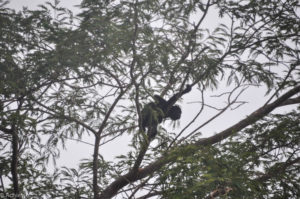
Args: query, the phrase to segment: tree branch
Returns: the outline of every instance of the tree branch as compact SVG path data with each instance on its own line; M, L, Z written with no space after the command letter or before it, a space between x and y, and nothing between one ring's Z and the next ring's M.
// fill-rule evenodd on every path
M94 199L96 199L97 198L99 193L98 179L99 161L98 163L99 149L100 145L101 135L103 131L112 112L119 101L122 97L127 91L131 86L132 85L128 85L128 86L125 90L121 90L121 92L120 93L112 104L107 113L98 131L95 135L95 142L93 156L93 187Z
M18 122L20 114L20 111L22 107L23 103L23 97L21 97L21 98L18 105L15 118L13 119L12 130L12 144L11 142L12 147L12 151L11 170L12 180L13 184L13 188L15 196L16 199L20 199L19 193L20 194L19 180L18 175L18 171L19 153L19 143L18 126Z
M298 97L289 99L282 103L280 106L284 106L288 105L299 104L300 102L300 96Z

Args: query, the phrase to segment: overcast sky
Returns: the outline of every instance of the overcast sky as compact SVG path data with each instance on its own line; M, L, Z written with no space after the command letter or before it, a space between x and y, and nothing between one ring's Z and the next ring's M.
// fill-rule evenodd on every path
M9 7L13 8L17 10L21 10L24 6L29 8L32 9L36 9L38 5L43 4L48 1L44 0L10 0ZM73 10L75 12L77 12L79 9L73 6L75 5L79 5L81 1L82 0L60 0L60 4L62 7L66 7ZM53 1L49 0L51 1L49 2L55 2Z

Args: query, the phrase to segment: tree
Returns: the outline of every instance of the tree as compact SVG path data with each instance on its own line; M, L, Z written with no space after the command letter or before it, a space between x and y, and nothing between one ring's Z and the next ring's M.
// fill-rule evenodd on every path
M74 17L71 11L60 7L57 0L40 6L38 10L24 10L19 12L9 9L1 0L0 13L1 32L0 65L0 144L1 150L0 169L1 195L18 198L92 198L96 199L119 198L299 198L300 194L300 144L299 105L300 101L299 68L300 62L299 49L300 29L299 4L298 0L242 1L216 0L198 1L166 0L162 1L102 1L82 0L81 13ZM192 86L195 99L192 105L197 112L184 126L173 123L174 129L165 122L159 125L158 134L151 143L142 128L142 108L153 99L153 95L158 94L166 99L185 88L188 83ZM93 136L93 156L82 160L78 169L64 167L48 172L49 160L56 160L62 147L73 138L84 143L83 136ZM218 126L219 118L228 112L242 109L246 102L243 96L248 90L261 88L265 90L264 104L256 108L236 122L208 137L204 129L208 124ZM130 137L129 153L120 155L113 163L104 159L100 146L116 142L121 137ZM212 12L220 23L211 31L204 28ZM214 114L207 118L208 112L212 109ZM214 98L207 97L212 93Z

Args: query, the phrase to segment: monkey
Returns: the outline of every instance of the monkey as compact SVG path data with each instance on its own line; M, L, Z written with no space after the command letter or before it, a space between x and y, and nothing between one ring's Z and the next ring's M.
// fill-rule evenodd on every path
M165 116L164 112L158 107L157 103L153 102L146 104L142 110L141 115L142 113L142 123L143 131L145 131L147 126L148 130L148 139L150 140L154 138L157 133L157 125L163 121L163 119Z
M180 97L187 93L191 91L191 85L188 84L185 89L181 92L179 92L174 95L167 101L165 100L161 97L157 95L154 96L155 100L156 101L158 102L158 106L166 115L166 116L171 118L171 120L173 116L176 117L176 116L172 114L180 113L179 112L179 108L181 114L181 110L179 106L177 105L174 106L174 105ZM176 119L180 119L180 117ZM176 120L175 118L174 120Z
M174 105L179 98L183 95L191 91L191 85L187 85L185 89L183 91L179 92L174 95L168 100L167 101L161 97L157 95L154 95L154 102L151 102L145 105L141 112L142 116L142 127L145 132L147 126L148 129L148 139L151 140L156 136L157 132L157 126L165 119L169 118L173 121L180 119L181 117L182 110L181 109L178 105Z

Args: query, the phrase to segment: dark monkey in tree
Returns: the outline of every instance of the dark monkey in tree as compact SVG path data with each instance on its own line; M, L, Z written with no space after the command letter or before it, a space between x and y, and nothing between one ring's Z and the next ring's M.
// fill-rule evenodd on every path
M152 102L145 105L141 113L142 113L142 125L144 132L148 127L148 131L147 133L150 140L154 138L156 136L157 132L157 125L163 121L163 119L169 118L174 121L180 119L182 113L181 109L178 105L174 105L179 98L183 95L191 91L191 86L187 85L185 89L183 91L179 92L174 95L167 101L161 97L157 95L154 96L154 98L155 102Z

